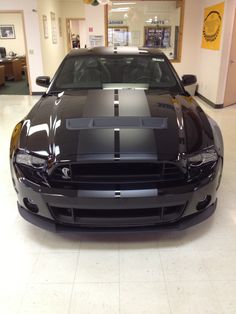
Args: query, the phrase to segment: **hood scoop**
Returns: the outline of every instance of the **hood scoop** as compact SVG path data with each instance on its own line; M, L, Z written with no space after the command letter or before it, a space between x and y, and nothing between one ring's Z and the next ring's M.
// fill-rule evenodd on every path
M107 117L85 118L78 118L66 119L66 128L69 130L95 129L101 128L104 129L111 129L115 128L122 129L122 128L127 129L167 129L168 125L168 118L152 117L136 117L130 116L132 117L117 116L119 117Z

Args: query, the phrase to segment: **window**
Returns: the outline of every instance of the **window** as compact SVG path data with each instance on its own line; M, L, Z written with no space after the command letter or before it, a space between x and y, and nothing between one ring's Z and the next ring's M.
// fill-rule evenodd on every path
M63 90L99 89L122 88L137 88L153 90L166 91L176 93L181 92L181 88L174 75L168 61L161 55L157 56L128 55L94 56L82 56L84 55L67 58L64 62L55 80L51 89L56 91Z
M184 0L180 0L174 1L170 0L162 1L144 1L134 0L130 1L114 0L107 7L107 46L132 46L157 48L164 52L169 59L176 62L181 61L182 30L183 24Z
M116 47L119 46L128 46L128 27L109 27L108 30L108 46L112 46Z

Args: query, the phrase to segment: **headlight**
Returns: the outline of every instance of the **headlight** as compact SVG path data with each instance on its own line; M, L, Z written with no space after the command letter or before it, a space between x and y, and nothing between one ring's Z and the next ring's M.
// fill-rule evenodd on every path
M18 153L16 156L16 163L25 165L33 167L38 169L42 169L46 164L46 160L42 158L34 156L33 156L29 154Z
M218 156L215 150L213 149L207 149L196 155L194 155L188 158L188 163L189 161L190 166L200 166L208 163L217 161L218 157Z

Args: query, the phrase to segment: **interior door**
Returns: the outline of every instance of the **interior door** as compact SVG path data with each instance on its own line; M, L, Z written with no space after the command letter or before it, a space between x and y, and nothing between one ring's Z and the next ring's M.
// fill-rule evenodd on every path
M226 86L225 97L224 102L224 106L228 106L234 104L236 104L236 10L235 12L234 25L232 39L232 43L230 55L230 59L228 69L227 81Z

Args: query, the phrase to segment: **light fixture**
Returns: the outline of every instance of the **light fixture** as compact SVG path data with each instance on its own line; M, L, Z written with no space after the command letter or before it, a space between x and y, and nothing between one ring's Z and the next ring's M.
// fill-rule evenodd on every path
M130 8L128 7L122 7L124 8L119 8L111 9L110 12L128 12Z
M125 2L114 2L111 4L116 5L134 5L137 3L135 2L127 2L123 1Z
M97 0L99 4L104 5L108 4L109 2L109 0Z

